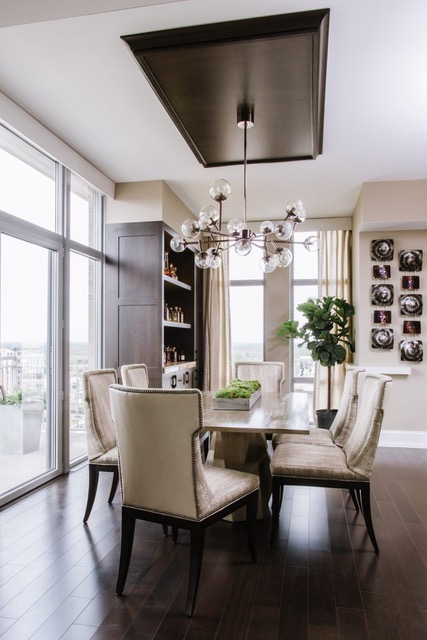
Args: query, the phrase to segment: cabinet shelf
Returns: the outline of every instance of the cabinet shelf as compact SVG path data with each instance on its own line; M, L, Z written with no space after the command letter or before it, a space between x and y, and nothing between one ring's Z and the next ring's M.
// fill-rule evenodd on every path
M168 327L180 329L191 329L192 325L188 323L165 321L164 319L163 324L164 327Z
M163 276L165 287L166 288L170 285L172 285L172 287L176 287L184 289L189 291L193 290L191 286L177 279L165 275Z

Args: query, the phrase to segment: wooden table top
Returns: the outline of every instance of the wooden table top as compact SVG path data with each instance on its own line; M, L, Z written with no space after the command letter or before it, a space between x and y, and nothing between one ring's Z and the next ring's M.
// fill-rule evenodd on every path
M212 409L212 402L213 392L203 392L204 426L206 430L214 431L242 433L309 433L308 398L307 394L303 392L292 392L282 396L278 393L263 393L260 398L249 411L235 410L222 410Z

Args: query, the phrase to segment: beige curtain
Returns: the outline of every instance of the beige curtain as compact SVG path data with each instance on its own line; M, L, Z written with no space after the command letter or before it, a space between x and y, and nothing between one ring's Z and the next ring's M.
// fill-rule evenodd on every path
M203 390L218 390L226 386L232 377L231 352L231 333L228 265L228 255L225 251L222 255L221 266L217 269L207 269L204 273L203 303L205 327L204 340L204 367Z
M349 229L319 232L320 243L319 258L319 298L326 296L335 296L346 300L352 305L351 251L352 233ZM314 392L314 403L315 409L327 407L327 381L328 369L316 363L315 387ZM342 392L345 372L345 364L335 366L332 370L332 407L337 409ZM348 361L352 360L352 354L348 354Z

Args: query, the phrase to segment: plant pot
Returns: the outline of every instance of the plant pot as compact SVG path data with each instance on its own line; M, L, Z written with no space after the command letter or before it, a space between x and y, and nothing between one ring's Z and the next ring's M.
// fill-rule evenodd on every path
M316 410L316 416L317 424L318 428L329 429L337 413L337 409L325 409L321 410Z
M39 446L44 408L42 402L28 402L25 406L3 405L0 406L0 452L8 454L23 454L38 450Z

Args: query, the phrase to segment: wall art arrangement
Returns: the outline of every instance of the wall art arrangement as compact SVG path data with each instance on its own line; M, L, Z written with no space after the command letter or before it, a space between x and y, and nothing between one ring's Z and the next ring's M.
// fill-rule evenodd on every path
M401 250L398 254L398 266L399 272L404 272L401 276L401 292L395 294L394 285L386 282L392 276L392 265L387 263L393 262L395 255L393 239L379 239L371 241L371 260L376 263L372 268L372 276L376 283L371 285L371 303L374 308L373 315L373 324L377 326L371 330L371 347L375 349L390 350L394 348L394 330L389 326L392 321L392 312L391 308L397 301L398 305L397 312L402 317L402 338L399 342L400 358L401 362L423 362L423 344L419 337L421 333L421 322L418 318L423 314L423 299L422 294L416 292L420 289L420 277L416 274L422 271L423 261L423 250Z

